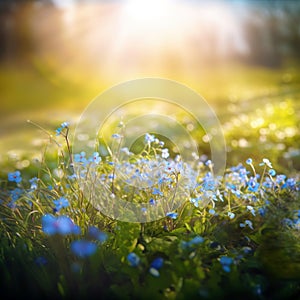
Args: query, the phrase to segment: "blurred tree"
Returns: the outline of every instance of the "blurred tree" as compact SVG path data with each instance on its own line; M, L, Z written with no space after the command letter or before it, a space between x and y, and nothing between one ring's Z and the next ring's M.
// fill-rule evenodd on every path
M288 50L290 55L294 58L300 61L300 3L298 2L294 2L296 3L288 5L286 2L283 9L283 11L286 17L285 18L285 22L284 26L286 30L285 31L285 42L288 46Z
M261 1L260 3L250 4L248 16L244 22L243 26L245 38L248 45L249 53L247 57L248 62L255 64L263 65L271 67L280 67L283 61L289 58L300 60L300 2L282 1Z
M35 5L43 5L41 4L53 5L52 0L0 0L0 61L27 61L28 55L32 55L36 46L34 40L32 29L30 24Z

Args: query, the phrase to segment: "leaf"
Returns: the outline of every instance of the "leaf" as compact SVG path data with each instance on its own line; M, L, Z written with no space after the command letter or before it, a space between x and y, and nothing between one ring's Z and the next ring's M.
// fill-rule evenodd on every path
M123 256L127 256L128 253L133 251L138 243L138 239L140 235L140 225L135 223L131 223L119 222L117 228L115 231L116 235L115 240L115 248L120 250L120 251Z

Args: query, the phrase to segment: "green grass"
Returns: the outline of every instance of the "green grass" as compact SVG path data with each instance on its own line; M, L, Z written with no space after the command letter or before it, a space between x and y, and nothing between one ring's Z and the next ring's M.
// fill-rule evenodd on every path
M72 172L68 150L63 136L55 137L55 129L65 120L71 121L70 138L73 134L76 122L82 111L94 97L116 82L80 72L58 72L56 67L37 61L31 67L3 66L0 71L0 97L2 105L0 115L0 166L0 243L0 282L1 290L12 297L23 295L34 298L83 299L94 297L109 299L218 299L294 299L299 293L299 248L299 191L287 189L281 184L265 190L262 185L263 180L270 178L267 166L258 166L263 158L269 158L278 174L285 174L299 182L300 158L299 148L300 140L299 124L300 114L300 72L288 67L278 70L273 70L237 65L225 65L209 70L201 70L197 76L181 78L179 74L160 74L188 85L202 95L214 109L222 125L227 145L227 169L213 195L222 195L224 201L211 199L201 188L204 184L204 175L211 169L200 163L199 188L190 193L177 210L178 219L167 218L144 224L120 222L104 215L92 205L88 194L80 189L77 181L73 181L68 177ZM82 230L80 238L91 240L98 245L96 254L84 259L76 256L71 250L72 242L79 238L74 234L48 236L42 229L42 216L53 211L53 201L63 196L68 198L70 205L55 215L69 215ZM249 156L253 158L255 170L263 179L258 179L259 189L251 193L245 183L235 183L236 176L230 168L246 161ZM108 178L105 183L107 190L113 189L116 196L139 202L149 201L151 197L158 199L149 189L137 192L135 186L127 187L123 180L115 179L114 188ZM210 155L210 146L204 139L205 132L191 117L175 110L173 114L182 125L191 128L190 134L197 143L200 154ZM101 166L87 168L90 175L85 177L93 182L93 171L107 175L114 171L109 161L113 160L118 145L113 144L113 156L102 157ZM88 233L88 228L91 224L108 234L108 240L104 243L92 240ZM163 258L164 263L157 278L149 273L150 263L157 257ZM17 185L7 180L7 173L21 169L23 182ZM15 208L9 208L15 186L23 190ZM235 259L228 273L224 270L220 262L222 255ZM135 252L142 259L137 267L131 267L126 255ZM178 175L171 173L172 185L163 185L166 194L177 186ZM105 129L105 136L108 140L113 132L112 125L120 121L116 116ZM110 200L110 192L97 190L96 195L108 195L103 200L106 205L114 207ZM146 145L143 155L151 161L155 152L160 153L160 149L149 151ZM198 245L186 246L195 236L202 236L205 240ZM30 190L29 178L39 177L37 189ZM137 137L133 148L143 150L143 137ZM172 143L167 137L157 136L165 142L173 158ZM189 201L200 196L204 202L197 207ZM41 125L45 131L26 122L28 118ZM254 175L252 166L246 165L248 179ZM247 220L251 220L254 229L240 226ZM102 106L114 107L113 99L108 99ZM242 197L227 183L237 184ZM130 159L130 163L135 163L140 158L138 154ZM267 207L266 215L260 215L259 209ZM47 260L47 265L35 260L41 257ZM255 217L249 210L249 205L256 211ZM236 214L233 219L229 219L228 212ZM54 135L59 147L50 137ZM140 111L131 111L137 116ZM217 214L210 213L213 207ZM135 168L143 167L140 162Z
M287 66L280 69L269 69L228 63L223 65L200 69L196 74L183 77L179 73L171 74L164 72L149 75L165 77L175 80L187 85L203 96L215 111L223 127L228 148L228 164L234 164L252 154L259 161L268 153L276 165L282 171L292 172L299 169L299 154L290 158L288 153L294 153L299 143L299 136L298 132L300 115L300 73L295 66ZM30 65L26 64L20 66L12 65L3 65L0 69L0 97L1 101L0 120L0 159L4 165L14 165L14 155L20 155L25 161L27 153L30 157L39 156L40 146L47 142L47 135L27 122L30 119L53 133L58 124L65 120L70 120L74 126L82 112L92 99L109 87L126 79L124 74L114 79L78 70L60 70L55 64L46 61L32 60ZM292 128L296 131L293 137L278 138L278 130L284 131L286 127ZM194 136L199 142L200 150L209 155L209 145L202 142L202 136L195 132ZM274 129L267 133L267 142L259 140L261 134L271 123ZM114 108L115 104L113 99L107 99L102 106ZM250 122L256 119L265 118L263 123L253 127ZM266 110L270 109L270 105L275 109L275 113L266 116ZM242 139L247 139L250 143L245 147ZM285 145L284 149L277 144Z
M105 187L112 193L112 184L108 178L93 191L95 178L110 174L114 168L109 162L113 161L122 165L127 159L118 162L118 152L112 151L111 155L102 156L100 164L76 164L76 174L87 171L83 181L70 179L71 170L68 150L65 144L56 155L51 152L32 169L33 173L26 169L22 171L23 181L19 183L9 182L4 178L1 182L0 238L1 242L0 265L2 271L0 284L2 292L14 297L24 295L36 298L79 299L103 298L108 299L182 299L194 298L209 299L243 298L250 299L291 299L299 293L299 220L299 193L294 189L285 188L281 182L268 188L263 188L263 180L278 180L268 175L269 166L247 165L241 160L248 172L247 180L256 173L261 175L258 190L250 191L241 174L228 168L222 178L206 177L212 170L210 165L200 164L197 179L200 185L191 191L184 203L176 209L178 218L166 218L147 223L130 223L118 221L102 214L92 203L90 193L100 196L106 205L116 209L109 196L103 198ZM80 237L76 234L48 234L41 222L44 215L53 213L53 201L63 196L68 199L70 205L55 212L56 216L69 215L81 229ZM132 202L147 202L151 197L160 202L160 196L152 194L152 189L139 190L139 186L125 184L122 177L114 179L114 194L118 197L125 197ZM97 251L91 257L81 258L72 252L72 243L79 238L86 239L97 244ZM154 143L150 145L144 142L142 153L130 157L128 161L133 164L142 158L147 158L146 164L154 160L167 162L154 157L154 153L160 153L161 147ZM105 243L96 241L88 233L88 226L95 226L109 235ZM176 188L178 177L175 170L167 175L173 185L163 184L159 187L165 194L171 189L180 192L183 187ZM159 256L165 261L156 278L149 272L151 261ZM9 193L16 187L24 190L13 209L8 206L12 198ZM127 256L132 251L140 257L139 266L131 266ZM223 256L233 258L229 271L220 263ZM37 188L31 188L28 179L38 175ZM77 183L89 181L90 190L82 191ZM240 226L247 220L252 222L253 228ZM204 237L198 243L190 244L194 237ZM137 163L133 170L143 168L143 163ZM199 198L197 206L189 200ZM236 194L232 184L236 186L241 195ZM228 215L228 211L235 214L231 220ZM265 214L258 213L261 208L266 209ZM56 137L57 141L63 142L64 137ZM169 206L169 202L163 202L162 207ZM204 178L210 178L208 187ZM249 204L256 213L250 213ZM214 200L208 195L218 195ZM63 175L58 176L57 169ZM213 207L216 213L210 212Z

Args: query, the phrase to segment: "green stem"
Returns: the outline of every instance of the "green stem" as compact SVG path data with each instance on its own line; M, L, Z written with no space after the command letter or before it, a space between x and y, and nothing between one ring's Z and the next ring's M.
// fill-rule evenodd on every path
M264 167L263 171L259 185L261 187L265 174L267 166L265 164Z
M228 197L228 211L231 212L231 196L230 198L231 194L229 190Z
M251 167L253 171L254 177L256 177L256 175L257 175L254 167L253 164L250 164Z

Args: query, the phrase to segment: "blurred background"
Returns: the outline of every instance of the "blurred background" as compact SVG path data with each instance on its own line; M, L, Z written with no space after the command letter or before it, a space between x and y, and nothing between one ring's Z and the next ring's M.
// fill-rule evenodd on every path
M176 80L196 90L215 110L222 124L227 142L230 163L238 163L248 156L269 157L283 170L300 170L299 136L300 94L300 1L242 1L162 0L104 0L100 1L68 0L0 0L0 160L12 160L26 152L37 151L42 143L41 138L42 134L25 121L31 119L51 131L63 121L67 120L74 124L87 104L101 92L121 81L144 77L162 77ZM201 137L203 143L208 143L211 137L208 133ZM18 168L25 168L29 163L25 163Z

